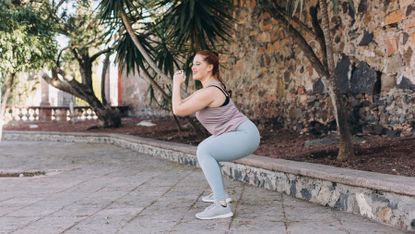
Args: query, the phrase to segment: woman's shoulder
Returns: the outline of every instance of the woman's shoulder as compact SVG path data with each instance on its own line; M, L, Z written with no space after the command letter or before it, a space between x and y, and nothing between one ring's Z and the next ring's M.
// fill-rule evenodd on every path
M215 91L212 89L205 87L203 88L202 88L193 92L192 96L196 96L205 98L209 98L214 96L215 95Z

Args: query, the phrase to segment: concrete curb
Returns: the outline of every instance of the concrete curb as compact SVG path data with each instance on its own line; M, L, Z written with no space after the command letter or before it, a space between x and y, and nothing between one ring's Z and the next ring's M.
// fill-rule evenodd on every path
M249 157L233 162L226 162L222 164L224 173L234 179L241 181L263 188L285 193L294 197L364 216L381 223L395 227L405 231L415 231L415 177L398 176L340 168L323 165L270 158L251 154ZM197 166L196 147L178 143L167 142L127 135L100 133L72 133L50 132L20 131L4 131L4 140L52 141L69 142L109 143L142 153L188 165Z

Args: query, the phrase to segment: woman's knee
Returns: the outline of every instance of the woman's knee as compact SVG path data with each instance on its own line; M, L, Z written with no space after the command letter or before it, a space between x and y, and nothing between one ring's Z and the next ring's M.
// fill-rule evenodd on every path
M204 159L203 158L210 156L209 155L208 148L205 143L204 145L203 142L198 145L196 154L199 161Z

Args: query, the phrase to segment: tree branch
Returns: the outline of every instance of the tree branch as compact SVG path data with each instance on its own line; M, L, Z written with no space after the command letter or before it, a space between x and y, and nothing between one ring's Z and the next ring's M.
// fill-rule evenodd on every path
M319 23L318 18L318 13L319 3L316 4L318 5L310 7L310 14L312 18L312 24L314 29L315 35L316 38L320 45L321 50L322 48L323 62L324 66L327 67L327 52L325 40L323 31Z
M68 46L66 47L65 47L62 49L61 50L58 55L56 63L57 68L58 67L60 67L60 59L63 52L65 50L71 48Z
M91 62L95 60L101 55L112 51L114 47L114 46L107 48L96 53L90 57Z
M269 13L272 17L280 22L285 28L287 33L290 34L296 43L304 53L311 63L316 71L320 76L324 76L328 77L328 72L318 57L315 53L313 49L308 43L302 35L285 17L278 9L278 5L277 8L274 3L269 4L265 5L264 10Z
M162 89L158 83L154 81L154 80L150 75L146 69L141 69L141 71L140 73L146 81L150 83L150 85L154 86L166 99L166 100L170 100L171 97Z
M287 15L285 11L279 6L275 3L273 3L273 7L279 12L279 14L285 18L285 20L290 22L290 23L294 22L300 28L304 30L308 33L314 36L314 33L312 29L310 28L305 24L297 17L295 16L291 16Z
M64 0L60 0L60 2L57 2L59 3L55 6L54 7L55 12L57 12L59 7L66 1Z
M51 69L52 73L52 77L50 77L47 73L43 73L41 76L47 83L60 90L71 94L79 98L84 99L85 95L85 92L80 91L83 89L87 89L88 88L74 79L68 80L65 76L64 72L58 68L53 68ZM58 74L62 75L62 79L58 77Z
M103 65L101 77L101 98L103 105L107 105L108 104L107 101L106 92L105 94L106 83L105 83L107 72L109 66L110 60L110 53L106 54Z
M170 80L166 74L165 74L161 71L153 60L145 50L134 32L134 31L129 21L127 14L123 11L119 13L122 20L123 24L131 38L133 42L137 48L143 56L145 60L151 67L156 73L158 75L165 79Z
M75 59L81 64L83 63L83 59L82 58L76 50L75 48L71 47L71 50L74 55Z

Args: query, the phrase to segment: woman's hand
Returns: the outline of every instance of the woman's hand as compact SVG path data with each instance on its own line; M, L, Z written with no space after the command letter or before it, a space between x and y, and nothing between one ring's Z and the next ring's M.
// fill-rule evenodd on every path
M177 71L176 71L173 77L173 80L174 84L178 85L179 86L184 82L186 78L184 74L183 70L179 70Z

